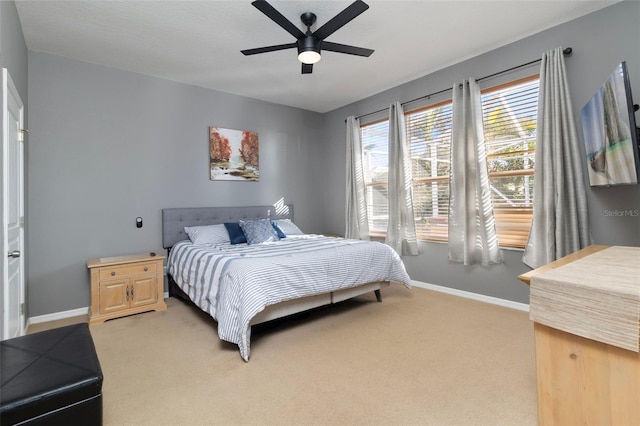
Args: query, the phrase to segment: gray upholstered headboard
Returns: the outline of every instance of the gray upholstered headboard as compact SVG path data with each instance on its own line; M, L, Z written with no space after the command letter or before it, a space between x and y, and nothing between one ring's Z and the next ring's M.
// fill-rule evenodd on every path
M287 218L293 220L293 205L282 205L280 206L258 206L236 207L209 207L187 208L168 208L162 210L163 246L166 249L170 248L177 242L188 239L183 227L188 226L197 226L219 224L227 222L236 222L239 220L252 220L265 218L278 219L283 219Z

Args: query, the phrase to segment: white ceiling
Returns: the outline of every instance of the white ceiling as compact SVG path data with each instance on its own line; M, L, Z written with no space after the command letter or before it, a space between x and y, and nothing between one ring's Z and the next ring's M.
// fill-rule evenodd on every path
M251 5L250 0L162 1L110 1L96 0L68 1L36 1L16 0L16 5L27 46L32 51L49 53L83 61L318 112L329 111L467 59L617 2L588 0L434 1L365 0L371 8L326 39L333 42L375 49L373 56L366 58L323 51L321 61L314 66L313 74L302 75L295 49L249 56L239 53L243 49L295 42L293 37ZM271 5L304 31L299 16L304 12L313 11L319 18L312 30L318 28L349 5L353 0L270 0Z

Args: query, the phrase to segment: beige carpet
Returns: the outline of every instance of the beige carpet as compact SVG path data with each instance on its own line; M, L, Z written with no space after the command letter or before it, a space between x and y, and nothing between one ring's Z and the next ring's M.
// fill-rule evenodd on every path
M397 284L382 290L383 302L378 304L372 294L299 318L254 330L250 363L242 361L236 346L218 340L215 322L208 316L179 300L167 299L169 310L121 318L90 327L104 374L104 425L231 425L235 424L302 425L533 425L537 424L533 335L533 326L526 313L418 288L408 290Z

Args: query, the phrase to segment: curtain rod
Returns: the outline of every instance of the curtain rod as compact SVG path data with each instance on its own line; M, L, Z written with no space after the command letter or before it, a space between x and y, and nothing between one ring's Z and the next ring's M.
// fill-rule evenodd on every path
M504 70L485 76L476 80L477 82L509 72L540 62L542 58L535 60ZM452 90L452 88L448 88L401 103L403 105L417 101L422 99L426 99L446 92ZM358 116L355 118L361 118L388 110L388 108L385 108ZM570 56L572 53L572 47L567 48L563 49L563 56Z

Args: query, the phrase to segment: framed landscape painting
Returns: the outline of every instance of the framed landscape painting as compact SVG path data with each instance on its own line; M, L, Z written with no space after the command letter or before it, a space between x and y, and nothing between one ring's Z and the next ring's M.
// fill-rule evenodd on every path
M209 127L210 178L212 180L259 181L259 141L257 132L228 129L217 127Z

